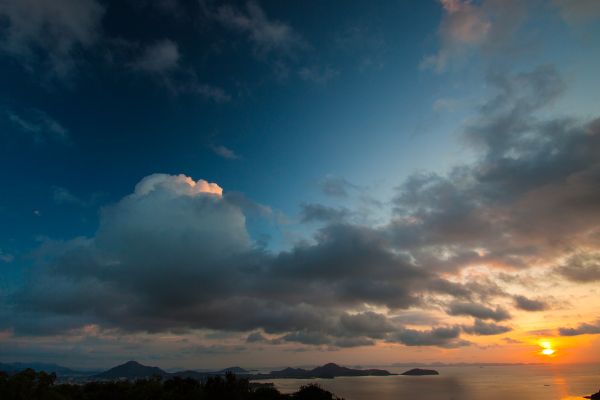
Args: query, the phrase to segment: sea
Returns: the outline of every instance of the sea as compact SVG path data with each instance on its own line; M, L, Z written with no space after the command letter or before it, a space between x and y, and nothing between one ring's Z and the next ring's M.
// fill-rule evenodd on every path
M439 372L439 376L402 376L398 375L381 377L339 377L332 379L312 379L308 380L288 379L271 380L281 392L290 393L309 383L317 383L323 388L346 400L566 400L581 399L600 390L600 364L592 365L585 365L521 365L499 366L447 366L433 367ZM403 372L410 368L402 367L378 367L397 374Z

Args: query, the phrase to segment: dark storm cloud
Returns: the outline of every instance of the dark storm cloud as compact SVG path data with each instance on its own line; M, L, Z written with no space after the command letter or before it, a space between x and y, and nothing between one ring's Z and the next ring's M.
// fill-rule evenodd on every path
M533 311L543 311L549 308L547 303L541 300L537 299L531 299L524 296L516 295L518 296L514 296L515 306L522 310L535 312Z
M461 329L457 326L453 327L440 327L429 330L424 330L404 329L392 335L387 341L399 343L409 346L437 346L449 348L459 347L469 345L469 342L459 339Z
M345 313L340 318L340 330L341 334L350 335L350 336L361 335L367 336L373 338L383 338L388 333L395 331L396 327L390 322L386 316L372 312L365 312L353 315Z
M499 306L494 309L480 304L464 302L454 302L449 305L447 312L450 315L460 315L471 316L480 319L490 319L496 321L503 321L511 318L510 314Z
M397 340L416 345L438 345L451 347L465 343L443 336L445 330L419 331L407 330L398 322L372 312L346 314L343 308L359 306L365 302L396 308L404 308L420 304L422 293L448 293L456 291L456 286L411 265L409 261L392 253L380 231L349 225L329 226L321 230L314 245L302 245L273 257L253 250L243 227L240 209L226 197L186 194L187 184L181 177L161 176L162 181L153 176L137 185L136 192L104 210L101 227L95 238L74 240L67 243L49 243L41 251L54 262L44 266L17 299L23 310L69 317L82 324L95 322L129 331L162 331L201 328L231 331L249 331L259 328L270 334L288 333L267 342L273 344L293 341L308 344L335 346L363 345L402 332ZM17 331L32 333L30 327L18 321L13 321ZM54 327L49 317L47 330L64 328L64 320Z
M472 326L463 326L463 331L470 334L477 335L496 335L511 331L513 329L510 327L497 324L492 322L488 323L483 321L477 318Z
M575 328L560 328L558 333L562 336L574 336L588 334L600 334L600 320L590 323L583 323L579 325Z
M292 332L270 342L273 343L280 344L284 342L289 342L315 346L324 346L338 348L346 348L374 345L375 341L367 337L354 336L352 337L336 337L320 332L298 331L296 332Z
M568 258L562 265L557 268L557 271L569 280L582 283L600 281L600 255L596 253L589 254L585 253L578 253L580 254L575 254Z
M24 316L38 315L39 326L35 330L21 318L8 318L19 333L40 333L77 325L95 323L132 332L184 331L188 329L206 329L243 332L261 330L271 335L281 335L272 343L295 342L344 347L369 343L405 328L383 315L371 312L347 313L348 308L360 309L366 303L401 309L419 305L425 294L448 294L458 286L413 265L408 257L395 253L383 233L375 229L349 224L328 225L319 231L313 244L299 244L288 251L272 254L255 248L246 230L244 211L249 205L234 194L219 195L221 189L204 181L195 182L188 177L156 174L143 179L131 194L102 210L100 226L94 237L74 239L66 242L46 242L37 252L38 265L31 270L26 286L12 298Z

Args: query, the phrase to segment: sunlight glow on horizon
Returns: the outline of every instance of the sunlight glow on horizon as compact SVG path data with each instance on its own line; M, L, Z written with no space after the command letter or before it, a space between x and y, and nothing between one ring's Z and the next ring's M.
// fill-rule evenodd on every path
M540 353L541 354L545 356L552 357L556 356L555 355L556 351L553 347L554 347L550 341L542 341L538 344L543 348Z

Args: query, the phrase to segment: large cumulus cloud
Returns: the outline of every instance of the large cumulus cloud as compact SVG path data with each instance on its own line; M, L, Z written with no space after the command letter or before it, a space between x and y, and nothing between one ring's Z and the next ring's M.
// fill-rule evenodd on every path
M102 209L99 227L94 236L61 242L48 241L37 251L37 263L30 271L27 283L11 300L18 313L29 317L9 319L18 333L40 333L71 329L84 324L98 324L127 331L179 331L191 329L207 329L237 331L259 330L271 336L271 343L296 342L319 345L324 344L343 347L370 344L396 331L409 332L384 314L364 310L366 304L397 310L421 305L426 296L470 292L459 284L450 282L414 265L409 257L395 252L383 231L367 227L334 222L318 231L312 244L299 244L286 251L275 253L268 252L255 245L247 231L244 211L238 195L223 194L219 185L181 175L154 174L142 179L131 194ZM422 343L446 344L445 336Z

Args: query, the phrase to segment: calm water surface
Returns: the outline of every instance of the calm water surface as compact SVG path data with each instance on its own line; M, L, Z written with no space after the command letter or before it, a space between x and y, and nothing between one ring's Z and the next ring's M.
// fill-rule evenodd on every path
M435 367L441 375L416 377L402 376L376 377L342 377L331 379L300 380L290 379L271 380L278 389L286 393L295 391L302 385L313 382L347 400L400 400L404 399L441 400L563 400L582 399L582 396L591 394L600 390L600 365L584 365L562 366L545 365L541 366L466 367ZM405 372L408 368L399 368L381 367L395 373Z

